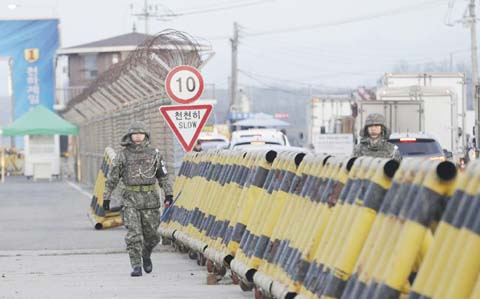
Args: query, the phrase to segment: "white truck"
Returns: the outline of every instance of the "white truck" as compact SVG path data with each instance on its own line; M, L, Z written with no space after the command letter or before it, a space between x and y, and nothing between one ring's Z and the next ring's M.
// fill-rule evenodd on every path
M418 96L416 99L424 98L423 116L422 119L424 126L420 128L437 136L442 146L455 153L459 153L465 151L467 144L466 134L472 135L472 128L467 127L466 113L467 109L465 73L445 72L441 73L386 73L383 79L383 92L390 88L415 87L424 87L423 91L419 90L413 94ZM377 100L379 95L382 99L382 95L378 91ZM438 100L434 99L438 96Z
M352 153L354 144L353 133L354 122L352 116L352 111L351 107L353 100L350 95L326 95L312 98L307 108L307 142L310 147L313 147L313 151L319 154L324 153L340 155L349 155Z
M386 117L387 125L393 133L424 133L434 136L441 146L455 155L463 153L466 147L466 142L464 130L465 126L465 79L464 74L458 73L387 73L383 80L383 86L377 89L377 101L359 101L359 114L357 120L357 128L363 128L366 116L371 113L380 113Z

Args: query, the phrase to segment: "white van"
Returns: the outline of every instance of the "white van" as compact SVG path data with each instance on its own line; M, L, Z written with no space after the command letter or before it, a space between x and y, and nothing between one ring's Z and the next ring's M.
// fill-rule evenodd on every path
M199 136L198 140L201 144L202 150L219 149L227 149L229 145L229 141L228 138L223 135L217 133L207 132L201 132Z
M230 144L230 149L252 147L262 145L264 145L291 146L286 135L280 131L273 129L250 129L248 130L244 130L236 131L232 132Z

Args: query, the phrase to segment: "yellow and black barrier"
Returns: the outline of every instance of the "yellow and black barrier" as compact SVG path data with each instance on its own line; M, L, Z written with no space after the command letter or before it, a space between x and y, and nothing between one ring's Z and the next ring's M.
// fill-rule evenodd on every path
M103 207L103 193L105 189L105 184L109 169L111 163L115 156L114 150L110 148L106 148L99 171L97 177L94 189L89 211L89 216L96 230L111 228L123 225L123 220L120 211L120 207L111 208L111 210L105 211Z
M290 195L298 193L307 180L307 176L305 166L310 160L310 156L306 156L302 153L298 154L292 153L284 153L281 158L277 160L279 165L285 165L288 172L278 176L281 180L276 179L272 181L272 186L263 186L272 191L265 193L266 199L259 201L259 206L255 207L258 213L253 213L250 218L253 219L249 225L249 231L255 233L244 235L244 241L232 264L232 269L237 272L240 276L245 278L248 282L253 283L253 279L258 266L262 264L261 256L265 254L256 248L257 243L261 242L263 247L271 241L271 248L279 248L282 238L277 235L287 229L278 224L278 219L282 219L293 216L279 214L279 212L289 211L293 213L293 199L287 197L286 201L277 197L288 194L283 191L288 190ZM271 219L276 225L270 225L271 228L276 228L277 231L273 230L271 234L263 232L262 224L269 224L261 219ZM276 172L281 172L281 169L272 169L273 176L276 176ZM288 169L293 170L298 167L296 174ZM256 249L257 253L256 256L252 255ZM281 220L280 224L285 223Z
M316 221L312 225L312 231L309 233L311 241L307 242L306 249L302 256L301 260L296 267L293 279L293 285L290 289L291 293L307 293L307 288L311 290L319 271L318 258L315 258L320 247L327 245L322 240L325 233L333 228L330 224L334 210L341 210L334 207L343 205L354 184L357 184L356 179L358 168L358 163L353 169L353 164L356 158L348 159L347 163L339 164L332 161L321 175L321 183L318 190L314 190L314 200L318 205Z
M344 241L340 243L337 249L338 254L334 260L332 270L325 279L325 287L322 296L328 298L340 298L348 280L352 272L361 250L385 197L386 193L390 190L390 196L392 196L398 188L398 184L395 184L392 189L392 180L399 166L399 162L395 160L380 160L378 166L374 165L371 169L376 169L363 196L360 193L356 200L357 211L353 218L352 224L344 227L342 234L346 237Z
M400 214L400 225L398 237L393 243L392 252L381 270L378 277L378 285L371 284L366 292L365 298L399 298L411 275L417 272L419 256L421 260L429 246L422 248L427 239L431 239L431 231L438 223L443 212L447 200L453 193L456 181L456 169L453 163L447 162L436 163L431 161L426 167L425 177L417 193L412 196L413 199L411 203L407 200L406 208Z
M206 257L210 262L209 272L225 275L225 268L230 268L239 279L243 291L255 287L255 298L322 298L326 299L371 298L474 298L479 293L480 251L480 166L474 162L459 176L453 163L417 159L405 160L400 164L394 160L365 157L360 158L319 156L297 152L253 151L217 151L187 154L178 175L174 189L177 200L168 216L161 224L161 234Z
M420 183L424 176L421 165L415 160L402 162L402 166L393 180L399 182L398 190L391 190L390 194L387 194L377 216L354 268L353 274L347 283L346 288L341 298L360 298L369 284L376 284L376 271L381 271L380 266L384 265L383 259L387 259L392 250L391 245L397 238L400 213L402 212L402 208L408 206L408 199L415 195L418 191Z
M409 296L410 299L429 298L479 298L472 290L476 281L478 281L480 268L479 259L480 246L479 227L480 209L479 202L480 163L474 161L459 177L456 190L448 204L442 219L436 230L434 241L416 278ZM471 297L468 295L473 292Z

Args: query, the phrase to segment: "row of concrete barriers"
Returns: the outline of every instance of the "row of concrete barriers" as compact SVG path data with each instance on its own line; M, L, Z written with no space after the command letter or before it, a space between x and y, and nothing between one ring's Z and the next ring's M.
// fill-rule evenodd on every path
M365 157L360 158L319 156L295 152L258 151L254 152L221 151L187 154L175 184L176 201L160 228L161 236L173 239L177 244L206 259L209 272L224 275L229 268L243 290L255 289L255 298L341 298L345 299L400 298L457 298L480 299L480 163L472 161L465 172L458 173L454 164L446 161L411 159L399 163L394 160Z

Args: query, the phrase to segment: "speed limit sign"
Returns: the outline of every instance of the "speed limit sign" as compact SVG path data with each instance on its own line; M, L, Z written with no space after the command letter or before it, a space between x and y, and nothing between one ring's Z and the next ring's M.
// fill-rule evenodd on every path
M172 100L182 104L188 104L193 102L198 99L201 95L203 91L204 87L204 83L203 78L199 71L195 68L191 66L184 65L173 68L168 74L165 82L166 90L168 95Z

